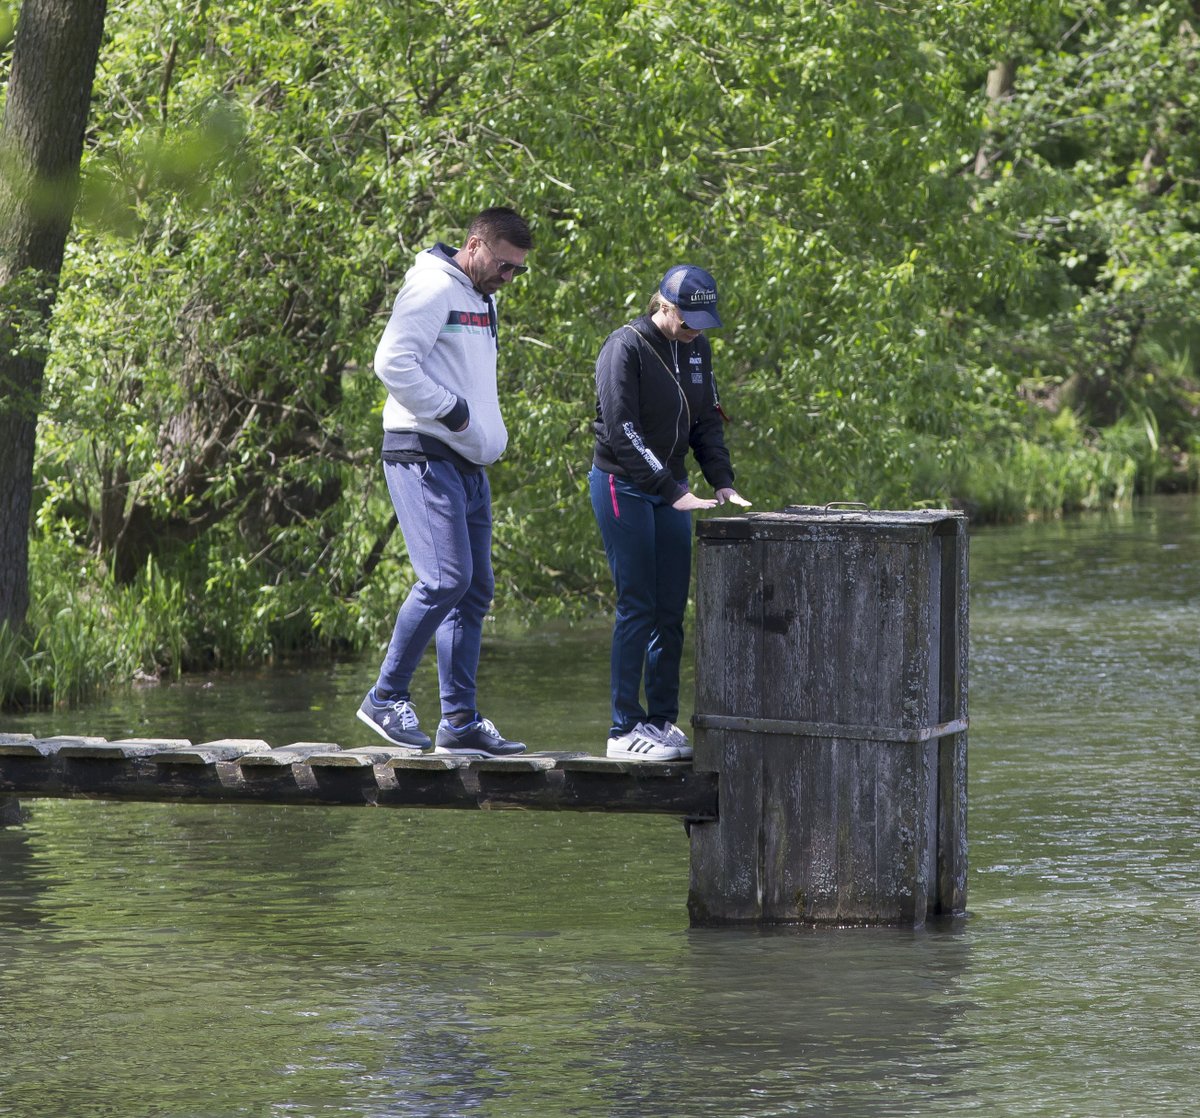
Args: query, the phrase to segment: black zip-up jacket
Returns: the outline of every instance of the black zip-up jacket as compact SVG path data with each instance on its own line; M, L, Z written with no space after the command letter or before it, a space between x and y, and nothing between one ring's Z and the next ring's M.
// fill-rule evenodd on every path
M675 503L688 489L685 456L690 447L708 483L716 490L733 485L734 475L723 437L723 419L711 366L711 346L702 333L692 343L670 342L646 315L614 331L606 340L596 362L597 395L594 462L599 469L630 480L642 490Z

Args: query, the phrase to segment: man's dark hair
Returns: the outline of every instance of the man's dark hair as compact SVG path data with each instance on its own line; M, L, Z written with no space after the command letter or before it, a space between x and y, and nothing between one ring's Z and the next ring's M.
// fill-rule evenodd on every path
M533 240L528 224L516 211L506 207L492 207L481 212L474 218L468 230L468 236L477 236L484 240L503 240L517 248L529 250L533 248Z

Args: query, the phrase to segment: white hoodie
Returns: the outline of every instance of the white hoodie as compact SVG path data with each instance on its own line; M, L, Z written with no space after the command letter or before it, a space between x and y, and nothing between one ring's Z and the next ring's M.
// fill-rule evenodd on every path
M441 244L418 254L398 295L375 355L374 370L389 392L382 415L384 430L417 432L437 439L473 463L486 467L498 459L507 445L507 431L500 412L497 387L497 347L490 301L474 287L472 280L450 259L455 251ZM441 422L461 398L470 410L467 429L456 433Z

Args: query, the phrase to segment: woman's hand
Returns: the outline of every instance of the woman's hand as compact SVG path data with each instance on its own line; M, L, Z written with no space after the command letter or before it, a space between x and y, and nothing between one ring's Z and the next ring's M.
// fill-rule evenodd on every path
M716 491L716 503L723 504L727 502L747 508L751 506L751 502L742 497L736 490L731 487L724 487Z
M672 504L673 508L682 511L688 511L712 508L719 502L715 499L709 499L701 498L689 491Z

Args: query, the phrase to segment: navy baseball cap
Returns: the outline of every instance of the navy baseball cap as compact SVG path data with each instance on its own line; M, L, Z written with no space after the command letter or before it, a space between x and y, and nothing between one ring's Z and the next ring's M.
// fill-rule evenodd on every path
M667 271L660 285L659 291L663 298L676 306L688 327L699 329L721 327L722 323L717 313L717 289L715 281L709 272L694 265L682 264L673 267Z

